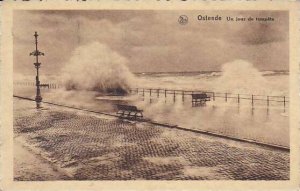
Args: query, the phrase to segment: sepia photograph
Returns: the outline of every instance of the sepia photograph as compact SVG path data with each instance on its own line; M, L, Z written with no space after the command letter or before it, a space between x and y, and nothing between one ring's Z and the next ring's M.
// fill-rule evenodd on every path
M13 177L15 181L93 180L290 180L289 69L289 11L245 11L191 10L187 11L163 10L14 10L13 15L13 157Z

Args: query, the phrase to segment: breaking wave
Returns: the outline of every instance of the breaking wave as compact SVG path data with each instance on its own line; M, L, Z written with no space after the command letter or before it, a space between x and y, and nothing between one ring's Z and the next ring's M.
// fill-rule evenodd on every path
M63 81L64 85L67 90L83 90L96 91L106 93L126 94L128 92L134 77L132 73L129 70L126 64L127 63L127 59L123 57L116 52L111 49L107 46L98 42L96 42L91 44L79 47L74 51L70 59L63 68L62 70L64 74L63 77Z
M285 81L279 81L275 79L269 81L264 75L264 73L260 72L253 64L245 60L236 60L232 62L225 63L222 68L222 75L214 81L212 85L214 86L216 91L235 93L253 94L270 95L279 95L284 94L286 90L289 90L286 86Z

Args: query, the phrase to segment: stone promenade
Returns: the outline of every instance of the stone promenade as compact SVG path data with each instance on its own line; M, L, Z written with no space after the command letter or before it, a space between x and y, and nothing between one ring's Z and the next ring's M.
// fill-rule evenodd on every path
M44 104L45 108L39 111L34 109L35 103L14 98L14 135L15 149L14 174L15 180L220 180L227 180L231 179L240 180L289 180L289 152L259 146L246 143L237 142L215 137L158 126L140 122L123 121L116 118L99 115L93 115L87 112L73 110ZM41 174L38 176L27 176L31 174ZM40 169L49 169L44 172ZM28 161L30 157L35 159Z

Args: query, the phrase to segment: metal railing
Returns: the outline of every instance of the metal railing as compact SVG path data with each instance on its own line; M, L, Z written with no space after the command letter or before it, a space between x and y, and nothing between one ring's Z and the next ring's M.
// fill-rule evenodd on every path
M63 86L59 84L55 83L44 83L39 85L42 85L40 86L41 88L54 89L62 88ZM36 86L35 82L14 82L14 84L13 82L14 86ZM43 84L47 84L47 86L43 86Z
M234 100L237 102L236 103L240 104L242 100L246 100L250 101L252 106L258 101L263 102L268 106L272 103L282 103L285 108L288 105L289 101L289 97L284 95L280 96L269 95L247 94L240 94L217 92L202 90L186 90L170 89L148 88L132 88L131 90L130 88L130 93L134 93L138 94L142 96L146 96L146 94L151 97L164 97L166 98L171 95L175 102L176 98L176 97L181 96L183 101L185 100L186 96L190 96L194 94L206 93L207 94L212 98L212 101L216 101L216 99L223 99L226 103L230 100Z
M217 100L222 99L226 102L234 100L238 105L243 101L241 100L246 100L250 101L253 107L257 102L261 102L265 103L265 105L269 106L273 103L279 103L286 107L288 106L289 101L289 97L283 95L279 96L271 95L246 94L238 94L225 92L217 92L202 90L186 90L174 89L152 88L131 88L128 93L134 94L138 94L144 97L147 94L151 98L155 97L159 98L164 97L165 99L170 96L172 96L175 103L177 97L181 97L183 102L189 96L193 94L197 94L204 93L208 94L212 99L213 102ZM14 86L35 86L35 82L14 82ZM62 88L63 86L57 83L52 83L50 82L48 86L42 88L55 89Z

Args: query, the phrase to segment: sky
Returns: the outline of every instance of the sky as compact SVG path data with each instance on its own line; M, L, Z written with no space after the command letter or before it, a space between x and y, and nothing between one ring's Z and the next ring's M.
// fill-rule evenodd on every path
M14 14L13 22L14 72L28 74L34 73L33 66L34 58L28 54L35 49L33 33L37 31L39 35L39 50L46 55L41 58L43 74L59 74L62 68L70 59L75 49L96 42L106 45L113 51L128 60L127 65L132 72L171 72L194 71L219 71L225 63L240 59L250 62L260 70L288 70L289 62L289 43L288 12L284 11L180 11L161 11L145 10L141 11L123 10L100 10L92 11L84 10L30 11L16 10ZM275 21L265 22L254 21L250 22L226 22L226 16L237 17L273 17ZM221 16L223 21L197 21L197 15ZM188 23L184 25L178 23L179 15L186 15L189 19Z

